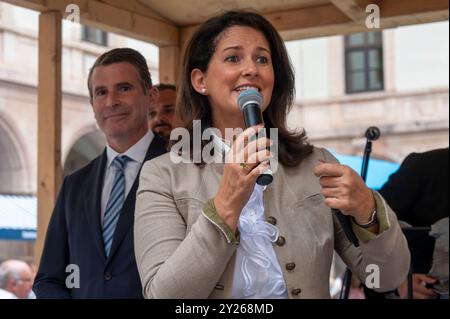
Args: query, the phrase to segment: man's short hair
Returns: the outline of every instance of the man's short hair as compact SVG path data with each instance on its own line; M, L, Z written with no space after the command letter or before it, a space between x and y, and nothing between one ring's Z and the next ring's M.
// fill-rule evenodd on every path
M176 85L164 83L161 83L154 86L159 90L157 91L172 90L176 92Z
M117 63L123 62L127 62L134 66L139 75L139 79L141 83L144 92L147 93L152 86L152 82L151 77L148 66L144 57L137 51L133 49L129 48L117 48L106 52L99 56L92 67L89 72L87 84L88 84L89 94L91 102L93 98L91 79L94 69L98 66L105 66Z
M15 281L20 280L20 275L17 269L12 266L15 265L11 263L11 261L5 261L0 264L0 288L5 290L8 283L8 281L13 277ZM17 262L13 259L12 262Z

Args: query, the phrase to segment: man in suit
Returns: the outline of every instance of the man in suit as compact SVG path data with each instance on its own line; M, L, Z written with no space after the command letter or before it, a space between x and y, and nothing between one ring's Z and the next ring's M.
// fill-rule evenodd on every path
M103 153L83 168L65 178L58 197L48 229L40 265L33 288L37 298L142 298L142 289L135 261L133 238L133 231L135 200L141 166L146 161L165 153L165 142L148 129L148 107L157 97L157 90L152 87L150 74L144 57L136 51L128 48L120 48L106 52L97 59L90 71L88 81L90 100L98 125L106 136L107 144Z
M448 195L449 187L449 148L437 149L422 153L413 153L407 156L396 173L392 174L380 190L381 194L396 213L399 220L405 221L413 226L430 226L442 218L449 217L449 199Z
M444 219L449 217L449 199L448 195L449 189L449 147L441 149L437 149L422 153L412 153L408 155L402 163L398 171L391 175L388 180L379 191L397 215L399 220L403 221L415 227L429 227ZM413 273L413 299L437 298L437 294L429 285L439 284L436 279L429 275L420 273ZM427 244L431 241L431 246L434 246L434 240L428 237L416 242L416 245L421 245L418 249L423 252L427 252L428 256L424 259L432 258L433 251L428 251ZM401 298L407 298L407 283L405 280L398 290L399 294Z

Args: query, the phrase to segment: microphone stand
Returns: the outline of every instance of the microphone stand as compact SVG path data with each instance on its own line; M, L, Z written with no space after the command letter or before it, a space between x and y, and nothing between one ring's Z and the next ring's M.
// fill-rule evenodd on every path
M361 178L362 178L365 183L366 181L368 166L370 155L372 151L372 139L371 141L368 137L367 139L364 151L362 164L361 171Z
M369 161L372 150L372 141L377 140L380 135L380 130L376 127L369 127L366 131L365 135L366 137L366 142L364 150L362 165L361 170L361 177L365 183L366 181ZM351 283L352 273L347 266L344 276L343 281L343 286L342 286L339 298L342 299L348 299L350 288ZM352 230L353 237L355 236L357 245L354 243L355 247L358 247L359 245L358 241L355 235ZM349 218L346 222L350 224ZM342 213L338 212L345 217Z

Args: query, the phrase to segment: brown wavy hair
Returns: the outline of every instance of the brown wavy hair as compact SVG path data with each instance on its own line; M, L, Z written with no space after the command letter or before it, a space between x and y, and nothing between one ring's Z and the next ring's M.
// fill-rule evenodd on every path
M176 117L178 122L178 127L183 127L189 130L192 145L193 120L201 120L202 131L212 125L212 116L211 107L207 97L197 92L193 87L191 81L191 71L197 68L204 72L208 70L209 63L216 49L218 40L224 31L234 26L241 26L250 27L260 31L264 34L270 46L272 57L275 78L271 101L267 108L263 113L266 128L268 133L270 128L278 128L278 138L279 142L278 159L283 165L291 167L296 166L313 151L313 146L309 144L304 130L292 131L287 128L287 114L292 108L295 92L295 82L294 75L284 43L277 31L264 17L256 13L244 11L230 11L212 18L202 24L192 37L188 44L184 55L176 108ZM209 142L202 140L202 149Z

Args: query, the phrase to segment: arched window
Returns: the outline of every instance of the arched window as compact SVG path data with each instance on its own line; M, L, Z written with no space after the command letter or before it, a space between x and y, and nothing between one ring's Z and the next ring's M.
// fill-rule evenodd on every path
M106 143L106 140L104 136L100 131L96 130L91 132L84 135L76 141L70 150L64 164L64 177L83 167L96 157L100 155L103 150Z

